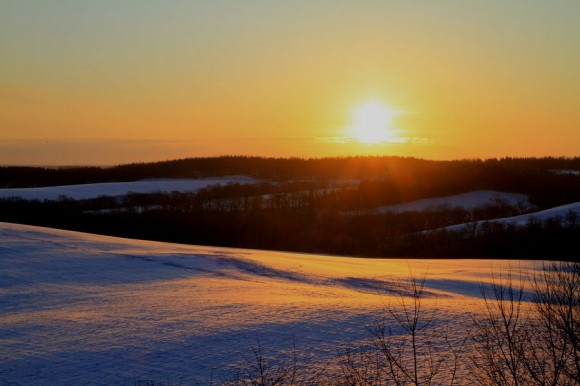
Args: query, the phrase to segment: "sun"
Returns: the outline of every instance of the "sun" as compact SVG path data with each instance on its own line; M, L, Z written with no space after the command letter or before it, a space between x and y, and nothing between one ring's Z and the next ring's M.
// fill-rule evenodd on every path
M348 130L348 134L360 143L369 144L375 144L383 142L387 142L393 139L394 131L392 125L392 119L396 112L378 101L374 100L370 100L360 104L352 112L352 123Z

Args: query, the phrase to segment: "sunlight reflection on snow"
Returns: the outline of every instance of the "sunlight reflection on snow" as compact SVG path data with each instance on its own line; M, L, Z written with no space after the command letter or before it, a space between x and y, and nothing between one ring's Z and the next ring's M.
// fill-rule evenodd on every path
M398 297L394 291L404 285L411 271L418 278L427 276L425 306L441 308L441 321L456 322L481 308L480 285L493 281L493 275L511 268L524 275L535 267L537 263L482 260L436 260L368 259L190 246L123 239L0 223L0 350L3 354L0 370L0 378L26 384L77 383L88 379L97 380L95 384L130 383L135 377L144 376L165 380L177 375L202 380L210 376L214 367L214 376L225 375L232 364L239 363L259 337L264 346L278 352L291 348L295 339L298 349L311 360L321 361L333 359L339 346L368 339L366 328L380 313L385 304L396 304Z

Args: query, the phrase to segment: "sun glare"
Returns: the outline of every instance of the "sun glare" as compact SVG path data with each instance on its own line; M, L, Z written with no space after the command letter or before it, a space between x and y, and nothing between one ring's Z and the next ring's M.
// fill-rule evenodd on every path
M389 108L378 101L372 100L363 103L356 107L352 113L352 123L349 129L349 135L361 143L372 144L387 142L393 138L392 118L395 114L394 110Z

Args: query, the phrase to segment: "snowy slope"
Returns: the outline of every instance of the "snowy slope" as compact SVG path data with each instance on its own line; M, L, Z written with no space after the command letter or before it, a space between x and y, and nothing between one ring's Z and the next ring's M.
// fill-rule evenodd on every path
M491 220L487 222L491 223L512 224L518 226L524 226L533 220L536 221L544 221L550 219L556 219L565 224L566 224L570 216L576 216L576 224L580 224L580 202L576 202L540 211L517 216L510 217ZM446 227L444 229L451 231L462 231L469 227L472 229L475 225L478 229L485 221L478 221L470 224L459 224Z
M479 191L474 191L456 195L424 199L407 203L377 208L380 212L393 212L420 211L440 206L461 207L468 209L489 204L495 200L501 200L505 201L510 205L515 205L522 204L529 207L527 196L523 194L500 192L496 191L483 190Z
M157 179L128 182L101 183L35 188L22 188L0 189L0 198L20 197L25 199L34 200L54 200L62 196L66 196L73 199L89 199L104 195L111 196L119 196L124 195L130 192L139 193L149 193L162 191L166 192L177 191L193 191L201 189L211 185L222 185L233 183L249 184L259 182L256 179L244 176L230 176L226 177L197 179Z
M226 376L251 355L250 347L259 338L264 348L278 352L290 349L294 338L301 356L314 363L329 361L335 364L336 348L368 338L366 327L379 315L385 304L400 299L392 295L407 280L410 270L420 276L428 272L426 307L438 306L443 312L436 317L446 322L461 323L467 312L481 309L480 284L490 281L492 271L496 273L514 264L524 275L538 263L479 260L443 260L365 259L193 246L124 239L28 226L0 223L0 384L49 385L63 384L132 385L135 378L151 378L163 381L183 379L183 385Z

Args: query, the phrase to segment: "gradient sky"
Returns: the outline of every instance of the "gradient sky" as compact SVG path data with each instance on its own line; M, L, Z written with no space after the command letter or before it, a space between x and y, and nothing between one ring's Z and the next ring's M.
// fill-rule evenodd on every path
M580 0L428 1L302 1L44 0L0 0L0 164L68 165L75 164L107 164L229 154L316 157L362 154L405 155L435 159L482 158L509 156L580 156ZM344 136L355 107L368 100L380 101L398 112L391 125L398 130L399 140L378 144L361 144Z

